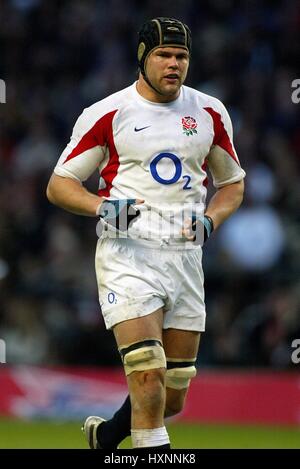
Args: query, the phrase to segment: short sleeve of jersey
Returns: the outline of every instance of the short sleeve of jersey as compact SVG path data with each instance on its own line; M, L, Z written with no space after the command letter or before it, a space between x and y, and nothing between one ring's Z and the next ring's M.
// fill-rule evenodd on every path
M214 138L212 147L207 159L208 166L213 178L213 185L217 188L240 181L244 178L246 173L241 167L233 142L233 130L230 117L224 105L219 100L215 100L214 107L204 108L212 116L214 127Z
M53 172L59 176L72 178L81 182L87 180L98 167L104 156L105 146L99 144L98 138L96 137L95 126L91 118L88 110L84 110L75 123L70 141L62 153Z

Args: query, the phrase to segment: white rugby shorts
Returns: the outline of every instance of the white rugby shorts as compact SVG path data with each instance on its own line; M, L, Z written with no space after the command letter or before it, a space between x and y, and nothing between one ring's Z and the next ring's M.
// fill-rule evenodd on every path
M138 241L127 239L120 239L104 238L98 240L95 262L100 304L105 323L107 329L112 329L117 323L147 315L162 307L164 311L163 329L171 328L196 331L205 331L205 311L202 262L202 248L172 250L163 248L159 249L142 245Z

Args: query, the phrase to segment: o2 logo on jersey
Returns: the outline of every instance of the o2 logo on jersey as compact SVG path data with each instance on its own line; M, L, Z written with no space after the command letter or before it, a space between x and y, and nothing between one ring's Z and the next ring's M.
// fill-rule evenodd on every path
M191 180L191 176L187 175L182 175L182 164L179 158L174 154L165 152L158 155L151 161L150 166L150 171L153 177L158 183L166 185L173 184L183 178L183 185L182 190L188 190L192 188L189 184ZM174 166L175 173L172 177L168 178L162 176L159 172L158 164L165 159L171 161Z

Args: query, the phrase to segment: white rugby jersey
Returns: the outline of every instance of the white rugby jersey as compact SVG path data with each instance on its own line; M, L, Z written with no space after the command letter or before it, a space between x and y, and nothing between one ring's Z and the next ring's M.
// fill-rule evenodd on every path
M63 152L54 170L57 175L72 178L81 182L87 180L96 169L100 176L98 195L111 199L138 198L146 200L141 207L141 215L128 230L128 237L157 240L181 239L182 220L190 216L191 210L197 212L200 217L205 209L207 179L206 168L208 167L212 175L214 186L218 188L241 180L246 174L241 167L233 145L232 128L230 118L223 104L217 99L186 86L182 86L179 97L174 101L167 103L156 103L148 101L139 94L134 84L96 103L84 110L75 124L70 142Z

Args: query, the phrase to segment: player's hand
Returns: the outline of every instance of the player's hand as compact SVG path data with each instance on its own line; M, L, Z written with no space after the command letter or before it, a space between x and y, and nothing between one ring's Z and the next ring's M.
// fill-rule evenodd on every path
M97 210L97 214L107 223L113 227L117 230L122 231L127 231L130 226L135 222L140 215L140 211L133 206L141 204L145 201L141 199L124 199L108 200L108 199L103 201Z
M209 216L205 215L201 218L197 218L194 214L191 219L190 217L185 223L182 231L182 235L188 240L192 241L196 244L203 244L210 236L214 229L213 220Z

